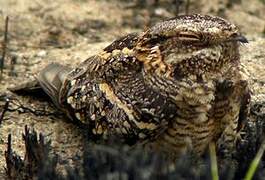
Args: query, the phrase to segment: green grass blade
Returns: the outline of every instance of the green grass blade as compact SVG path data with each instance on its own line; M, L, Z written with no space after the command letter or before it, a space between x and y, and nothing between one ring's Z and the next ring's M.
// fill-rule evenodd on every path
M245 180L251 180L253 178L254 174L255 173L261 159L264 153L265 147L265 143L263 142L255 157L252 161L248 170L244 179Z
M211 143L209 148L210 150L211 167L211 171L212 177L213 180L219 180L218 171L217 161L216 152L215 145L212 143Z

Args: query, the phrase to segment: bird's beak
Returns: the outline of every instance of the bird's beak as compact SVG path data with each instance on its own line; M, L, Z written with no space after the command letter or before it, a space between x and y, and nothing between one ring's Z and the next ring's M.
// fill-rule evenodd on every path
M246 39L247 38L242 35L239 35L235 37L234 36L233 40L238 41L242 43L248 43L248 40Z

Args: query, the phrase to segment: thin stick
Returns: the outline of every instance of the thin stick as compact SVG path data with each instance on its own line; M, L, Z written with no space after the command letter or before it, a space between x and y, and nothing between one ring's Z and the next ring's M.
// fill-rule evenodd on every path
M0 112L0 126L2 122L4 118L4 116L5 114L8 109L9 105L9 99L6 99L5 105L4 106L2 112Z
M10 178L11 176L12 158L12 154L11 139L11 134L8 135L7 151L5 151L6 167L6 172L8 177Z
M190 0L187 0L186 3L185 10L185 14L189 14Z
M175 15L178 16L179 14L180 4L181 6L182 2L181 0L175 0L175 7L176 7L175 11Z
M5 20L5 27L4 40L2 46L2 55L0 64L1 74L3 73L4 64L6 53L7 46L8 36L8 25L9 17L7 16Z

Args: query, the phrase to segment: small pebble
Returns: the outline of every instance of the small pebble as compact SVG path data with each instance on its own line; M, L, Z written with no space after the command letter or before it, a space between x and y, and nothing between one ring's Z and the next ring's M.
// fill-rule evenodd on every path
M37 53L37 57L45 57L47 54L48 53L44 50L42 50Z

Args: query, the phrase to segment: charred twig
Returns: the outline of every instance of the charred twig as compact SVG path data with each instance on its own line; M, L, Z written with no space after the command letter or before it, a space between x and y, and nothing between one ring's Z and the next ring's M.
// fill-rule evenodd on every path
M8 37L8 24L9 18L7 15L5 22L5 29L4 38L2 46L2 55L0 63L1 76L3 72L5 58L6 54L7 45Z
M55 174L57 162L56 156L55 158L49 158L50 148L50 141L45 142L43 134L39 134L39 139L37 132L33 129L31 132L27 126L25 126L25 132L23 135L23 139L25 147L25 155L23 161L20 156L16 155L12 150L11 143L11 136L9 133L8 137L7 150L5 151L6 165L6 173L9 179L33 179L40 173L45 170L48 170L50 174ZM47 178L50 179L52 178Z
M63 114L57 111L51 112L49 112L45 110L34 109L33 107L27 107L22 104L19 100L13 97L6 97L8 95L3 95L4 97L1 97L0 95L0 100L3 98L6 102L8 98L8 104L5 104L4 107L6 107L5 113L6 111L11 112L19 111L17 112L21 113L31 113L37 116L50 116ZM0 116L1 118L1 114L2 114L1 112Z
M8 109L9 105L9 99L7 98L3 107L2 111L0 113L0 126L2 122L5 114Z
M38 135L34 128L32 132L30 132L28 127L26 125L25 128L25 134L23 134L23 138L25 145L26 152L25 155L24 162L27 167L28 171L27 171L30 175L31 177L37 172L39 167L44 165L42 164L46 155L48 156L47 154L49 150L49 141L46 145L44 141L44 137L40 132L39 137L39 141L38 139Z
M31 113L37 116L43 116L58 115L58 112L48 112L44 110L41 110L35 109L31 107L27 107L22 104L18 100L16 105L17 107L13 109L9 108L8 107L8 111L18 111L20 113ZM13 100L12 103L14 103Z
M14 179L18 177L22 177L18 174L20 173L24 166L24 164L21 158L16 154L12 151L11 140L11 134L9 134L8 137L7 150L5 152L6 166L5 171L6 169L6 173L9 179Z
M15 97L10 95L4 94L0 94L0 101L5 102L4 107L2 111L0 111L0 125L1 123L1 117L3 117L5 112L11 112L26 113L30 113L36 116L59 116L63 114L63 113L56 110L51 112L48 111L44 109L36 109L33 107L28 107L24 105ZM4 113L3 112L4 109Z
M11 58L10 65L10 70L9 75L12 76L17 76L17 73L15 71L15 65L17 62L17 57L16 56L12 56Z
M9 134L8 137L7 150L5 151L6 165L6 172L9 178L10 176L11 178L11 167L12 161L11 159L12 155L11 140L11 134Z
M186 0L185 10L185 14L189 14L190 0Z
M178 16L179 15L180 7L183 2L183 0L175 0L175 4L176 10L175 15Z
M185 7L184 11L185 9L185 14L189 14L190 0L175 0L175 4L176 10L175 11L175 15L178 16L180 12L180 8L182 5L185 6L184 9Z

